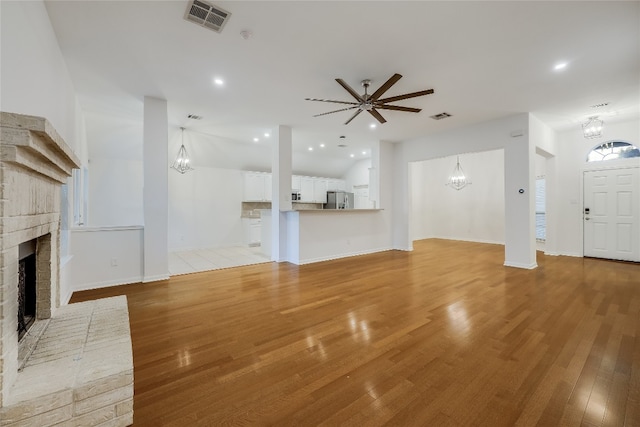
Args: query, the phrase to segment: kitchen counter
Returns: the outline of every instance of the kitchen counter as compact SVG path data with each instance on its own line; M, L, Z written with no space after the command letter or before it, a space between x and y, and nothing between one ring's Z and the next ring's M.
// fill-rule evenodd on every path
M285 212L296 212L305 213L309 212L318 213L352 213L373 212L382 211L385 209L295 209L291 211L282 211Z
M262 211L262 249L265 254L279 261L288 261L297 265L392 249L392 243L384 230L389 221L390 212L383 209L350 209L346 210L324 209L322 210L294 210L282 211L277 214L280 224L279 236L272 236L273 222L272 211ZM286 239L287 252L272 257L272 245L279 245L278 239Z

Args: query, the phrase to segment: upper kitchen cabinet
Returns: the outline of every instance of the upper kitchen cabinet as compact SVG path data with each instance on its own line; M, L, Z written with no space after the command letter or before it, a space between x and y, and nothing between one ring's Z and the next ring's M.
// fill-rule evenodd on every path
M254 172L244 172L244 201L271 201L272 195L272 181L270 173Z
M341 179L328 179L327 190L330 191L346 191L346 181Z
M297 191L301 191L301 176L293 175L292 178L292 184L291 186L292 190Z
M327 203L327 197L328 185L329 179L323 178L314 178L314 201L318 203Z
M300 177L300 201L307 202L311 203L315 201L314 182L314 178L310 177Z

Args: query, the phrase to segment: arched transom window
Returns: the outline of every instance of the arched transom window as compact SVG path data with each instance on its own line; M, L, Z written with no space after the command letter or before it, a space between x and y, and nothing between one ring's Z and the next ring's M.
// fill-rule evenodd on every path
M587 158L587 162L592 162L603 161L626 158L640 157L640 150L635 146L629 143L621 141L608 141L593 148L589 153Z

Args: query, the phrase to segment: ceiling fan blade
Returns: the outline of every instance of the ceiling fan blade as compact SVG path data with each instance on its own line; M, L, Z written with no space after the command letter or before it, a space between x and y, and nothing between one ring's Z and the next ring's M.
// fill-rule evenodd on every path
M430 90L425 90L396 96L378 100L377 99L376 103L386 103L405 99L422 96L431 94L435 93L433 89L428 89Z
M305 100L312 101L328 102L335 103L345 104L354 105L358 105L358 103L354 102L341 101L335 100L331 100L312 98L305 98Z
M346 90L357 100L360 101L364 101L364 99L353 89L345 82L341 79L337 78L336 81Z
M383 94L403 76L397 73L391 77L379 88L370 96L370 99L375 101L376 100Z
M342 109L332 111L315 115L312 117L317 117L326 115L334 113L343 111L350 110L357 108L357 106L352 106L354 107L350 107Z
M421 109L417 108L406 107L381 104L383 105L376 105L375 108L381 109L392 110L408 112L412 112L417 113L421 111Z
M344 123L346 125L350 123L357 115L363 110L359 109Z
M382 124L386 122L386 120L374 109L368 110L368 112L374 117Z

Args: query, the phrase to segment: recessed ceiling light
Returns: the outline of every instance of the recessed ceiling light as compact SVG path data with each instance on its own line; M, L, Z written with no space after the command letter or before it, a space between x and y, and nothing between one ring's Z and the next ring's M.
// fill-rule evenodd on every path
M353 158L356 156L354 154L350 154L350 157Z
M365 155L366 155L366 151L362 151L362 154Z
M320 145L321 148L324 148L325 146L324 142L323 144L322 142Z
M556 71L560 71L565 69L568 65L568 63L566 62L559 62L561 63L557 63L554 67L555 72Z
M310 151L313 151L313 147L308 147L309 152Z
M259 140L260 139L256 137L254 138L253 139L254 142L258 142Z
M220 86L224 85L224 81L220 78L214 78L214 83L219 86Z
M374 123L372 123L368 126L372 129L374 129L378 126Z
M267 138L271 137L270 136L270 133L266 132L265 134L264 132L264 136Z

